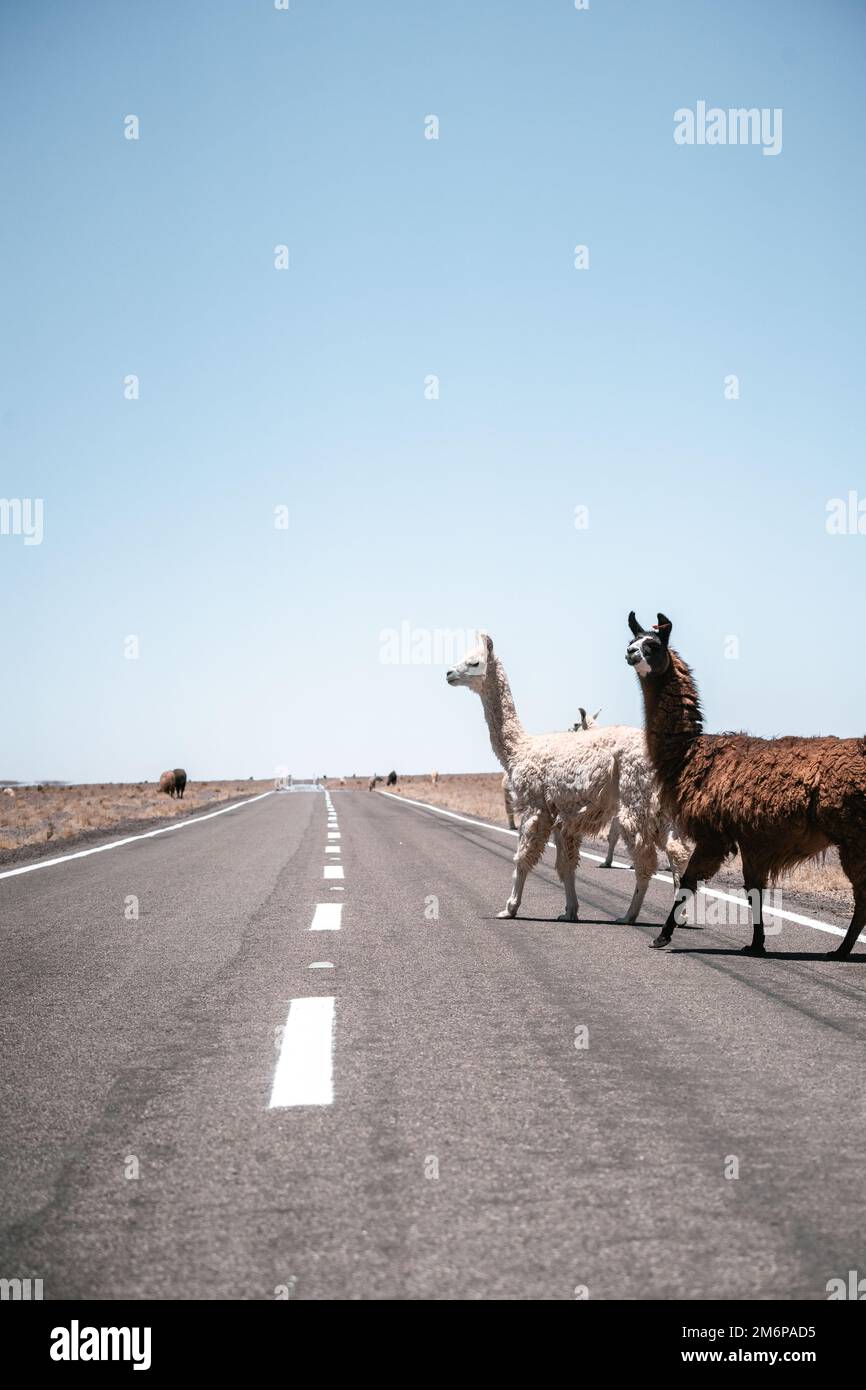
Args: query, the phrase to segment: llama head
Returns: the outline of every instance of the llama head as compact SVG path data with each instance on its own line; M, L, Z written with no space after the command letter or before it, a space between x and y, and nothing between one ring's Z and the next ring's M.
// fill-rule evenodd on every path
M488 660L493 654L493 640L485 633L479 632L479 646L469 652L464 659L446 672L446 680L450 686L467 686L480 694L486 677Z
M596 726L598 716L602 710L599 708L594 715L588 715L586 710L579 706L580 722L573 725L571 730L577 732L588 731Z
M633 611L629 615L628 622L634 639L628 646L626 652L626 660L643 679L651 674L660 675L667 669L670 659L668 649L668 643L672 625L662 612L657 615L658 621L651 631L645 630L639 623Z

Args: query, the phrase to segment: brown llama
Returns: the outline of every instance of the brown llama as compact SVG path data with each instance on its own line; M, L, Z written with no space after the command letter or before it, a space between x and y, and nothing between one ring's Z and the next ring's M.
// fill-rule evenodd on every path
M866 738L802 737L757 738L743 733L704 734L700 699L690 668L668 644L673 624L660 612L654 630L647 632L631 612L628 621L634 639L627 648L626 660L638 673L644 701L647 747L658 779L663 807L695 845L671 911L652 947L668 947L675 927L683 922L683 908L700 883L713 877L725 859L739 849L745 885L752 905L753 940L743 953L764 956L763 892L768 882L790 867L835 845L854 892L854 912L844 940L829 958L847 958L866 923Z

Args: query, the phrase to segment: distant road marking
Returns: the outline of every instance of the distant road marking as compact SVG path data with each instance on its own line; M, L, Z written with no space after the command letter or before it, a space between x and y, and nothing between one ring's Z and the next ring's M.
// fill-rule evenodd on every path
M341 837L339 831L330 831L330 829L327 833L329 840L339 840Z
M383 791L378 794L428 810L440 815L472 825L516 838L519 832L461 815L427 803ZM765 906L763 916L771 916L839 937L845 937L845 930L828 923L792 912ZM703 887L698 890L708 897L739 903L743 903L743 898L720 890ZM604 863L604 857L581 849L580 856L598 863ZM671 874L660 872L653 875L656 880L673 885ZM613 860L613 867L626 868L631 867L622 861ZM866 932L858 938L858 942L866 942ZM548 841L548 847L555 848L552 841Z
M326 865L324 868L324 879L341 879L345 877L342 865Z
M206 814L185 820L147 832L137 834L103 845L26 865L13 869L0 872L0 879L13 877L103 852L135 842L185 828L238 809L275 794L273 790Z
M309 1105L330 1105L333 1101L333 1052L335 1009L335 997L310 997L291 1000L272 1087L269 1109Z
M342 903L329 903L317 903L312 923L309 930L313 931L332 930L340 930L341 924Z
M324 961L320 962L314 962L309 965L308 969L333 969L334 967L333 963L328 961Z
M340 846L334 845L326 845L325 852L329 854L340 854L341 850Z

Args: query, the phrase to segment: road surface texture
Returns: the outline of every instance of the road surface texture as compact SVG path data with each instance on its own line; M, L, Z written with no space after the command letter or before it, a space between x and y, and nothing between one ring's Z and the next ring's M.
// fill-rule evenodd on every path
M787 924L764 961L737 955L750 933L736 924L677 933L671 953L646 949L673 890L654 880L639 926L615 925L631 894L633 874L587 864L578 877L582 922L556 922L563 901L550 854L529 880L520 919L496 920L509 885L514 838L372 793L275 793L174 832L1 879L2 955L0 1278L42 1278L45 1298L442 1299L826 1298L826 1281L866 1267L860 1161L866 1144L866 947L844 964L822 959L839 938Z

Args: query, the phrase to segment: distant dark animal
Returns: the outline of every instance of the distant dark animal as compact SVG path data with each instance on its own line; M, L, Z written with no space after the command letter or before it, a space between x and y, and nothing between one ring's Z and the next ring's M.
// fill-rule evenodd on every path
M175 769L163 772L160 777L158 790L162 793L169 794L172 798L177 797L182 798L187 782L187 775L184 769Z
M397 772L392 770L388 775L386 782L386 786L393 786L397 784Z

